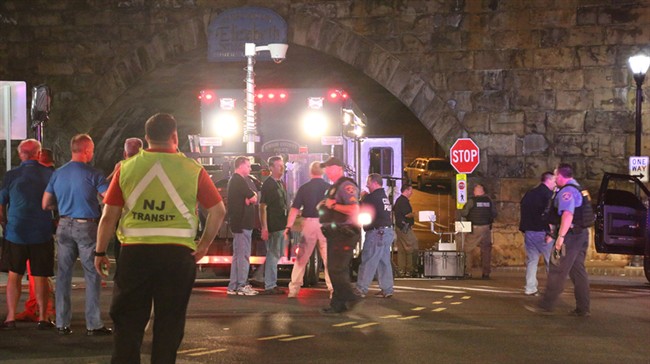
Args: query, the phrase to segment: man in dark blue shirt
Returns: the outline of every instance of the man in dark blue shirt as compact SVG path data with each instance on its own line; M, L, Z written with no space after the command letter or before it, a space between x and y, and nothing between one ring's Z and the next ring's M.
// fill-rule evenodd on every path
M526 193L522 199L520 205L520 223L519 230L524 233L524 240L526 252L526 277L525 294L531 296L538 296L537 268L540 255L542 255L548 271L552 242L552 238L547 235L549 231L549 223L542 217L552 197L555 186L555 178L553 173L549 171L542 174L540 184Z
M391 219L392 207L384 189L381 175L372 172L367 179L367 186L370 192L361 199L360 213L369 213L371 217L371 222L363 227L366 232L361 258L362 260L356 285L357 294L363 297L368 293L369 285L377 274L380 292L376 293L376 297L389 298L393 296L393 276L391 258L391 245L395 237Z
M318 241L319 251L325 267L325 278L327 287L331 295L332 287L327 266L327 242L322 232L317 207L318 203L322 201L330 185L322 178L323 172L318 161L310 163L310 172L311 180L300 187L297 192L291 207L288 218L285 234L285 238L288 238L288 234L302 208L302 240L299 244L296 260L292 272L288 298L296 298L303 283L304 276L306 265Z
M55 325L47 319L46 310L48 305L49 289L48 277L53 276L54 254L51 213L41 209L41 201L43 193L52 174L52 170L38 163L41 148L41 144L37 140L27 139L20 143L18 151L21 162L20 166L8 172L5 177L0 194L0 220L5 231L6 249L3 253L5 261L8 265L9 272L6 293L8 311L5 322L0 325L2 329L15 329L15 311L20 298L21 288L21 281L26 269L26 261L30 260L31 270L35 284L36 297L39 308L39 316L38 329L49 329Z

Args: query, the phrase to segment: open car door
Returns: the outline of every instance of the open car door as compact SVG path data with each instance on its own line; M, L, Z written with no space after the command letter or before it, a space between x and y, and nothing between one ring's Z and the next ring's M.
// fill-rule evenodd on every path
M648 219L648 209L647 204L650 197L650 192L637 176L623 174L605 173L603 177L599 191L596 209L595 242L596 251L600 253L608 253L630 255L644 255L644 268L646 277L650 282L650 235Z

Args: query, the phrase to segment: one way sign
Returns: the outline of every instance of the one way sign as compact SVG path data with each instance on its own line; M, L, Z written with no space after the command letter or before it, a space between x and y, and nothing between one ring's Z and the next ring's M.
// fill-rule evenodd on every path
M639 179L643 182L649 182L649 162L650 158L647 156L633 156L629 158L629 175L641 175L643 176Z

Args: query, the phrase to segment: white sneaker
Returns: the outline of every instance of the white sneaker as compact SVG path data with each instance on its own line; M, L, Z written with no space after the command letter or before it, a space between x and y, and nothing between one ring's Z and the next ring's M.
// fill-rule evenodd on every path
M237 290L237 294L240 295L250 296L257 295L259 292L253 289L251 285L248 285L241 287Z
M227 293L229 295L236 295L238 294L236 290L229 290L228 288Z

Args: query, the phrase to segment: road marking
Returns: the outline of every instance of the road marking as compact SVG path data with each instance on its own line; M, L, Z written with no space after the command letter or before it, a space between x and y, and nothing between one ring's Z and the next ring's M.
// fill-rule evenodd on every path
M443 304L443 301L436 301L432 302L432 304L436 305Z
M349 321L351 322L347 322L331 325L334 327L341 327L353 325L358 323L355 321Z
M416 307L414 308L410 309L413 311L420 311L425 309L427 307Z
M462 289L466 291L488 292L497 293L515 293L515 291L513 290L509 290L497 289L487 286L481 286L486 288L474 287L470 287L472 286L467 287L451 286L442 286L446 288L457 289ZM461 293L466 293L464 292L458 292ZM519 291L519 289L516 290Z
M362 324L354 326L352 327L354 328L361 329L359 328L364 328L380 324L377 322L369 322L371 323Z
M394 289L399 289L415 291L435 292L444 293L451 293L460 294L467 293L463 290L458 290L443 288L445 286L438 286L442 288L420 288L416 287L400 286L394 286ZM456 288L458 287L454 287L452 288Z
M443 297L446 299L450 299L454 297L453 295L447 295Z
M466 300L470 299L472 297L470 296L464 296L462 297L461 298L461 299Z
M459 305L463 303L464 302L456 301L454 302L449 303L452 305Z
M207 348L195 348L193 349L189 349L178 351L177 350L177 354L183 354L198 351L207 350Z
M211 354L215 353L224 352L228 350L226 349L216 349L207 351L203 352L200 352L188 354L188 356L199 356Z
M436 308L431 311L434 312L441 312L447 309L443 307L438 307L440 308Z
M299 340L315 337L315 335L305 335L301 336L292 337L280 339L278 340L281 341L285 342Z
M257 340L259 341L272 340L282 338L290 337L292 335L286 334L280 334L282 335L278 335L267 337L258 338Z
M390 318L397 318L403 316L401 315L391 314L393 315L387 315L379 317L385 319Z
M415 315L411 316L401 317L397 319L399 320L408 320L418 318L421 316Z

